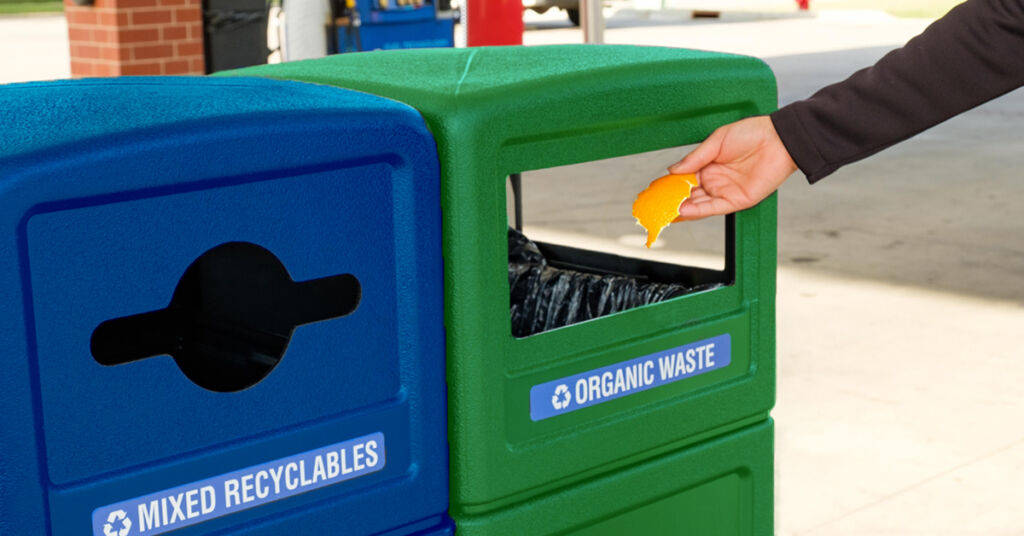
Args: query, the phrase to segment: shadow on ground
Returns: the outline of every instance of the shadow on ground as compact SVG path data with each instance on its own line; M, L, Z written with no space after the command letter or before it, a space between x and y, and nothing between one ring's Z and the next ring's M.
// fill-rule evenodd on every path
M722 20L715 17L702 17L694 18L681 16L661 16L653 18L639 17L633 12L629 11L624 14L610 16L605 19L605 28L609 30L634 28L659 27L700 26L722 24ZM543 18L529 17L524 23L524 29L528 31L576 28L567 18L564 11L552 10L545 14ZM758 15L750 15L750 19L756 19Z

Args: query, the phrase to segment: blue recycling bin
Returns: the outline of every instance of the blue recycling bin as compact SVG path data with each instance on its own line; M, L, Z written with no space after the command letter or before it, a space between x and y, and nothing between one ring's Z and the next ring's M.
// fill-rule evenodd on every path
M246 79L136 78L0 85L0 299L5 304L0 314L0 535L199 535L447 534L447 464L438 160L434 143L419 114L403 104L359 93L308 84Z

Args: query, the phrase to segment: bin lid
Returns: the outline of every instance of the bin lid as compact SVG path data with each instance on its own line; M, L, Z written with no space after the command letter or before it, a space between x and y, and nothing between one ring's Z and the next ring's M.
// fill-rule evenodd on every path
M22 83L0 86L0 123L4 130L4 140L0 147L0 169L11 159L24 159L41 151L55 150L61 147L81 147L84 142L91 148L120 144L123 140L112 140L111 136L126 136L143 143L147 132L164 137L179 135L197 135L212 127L231 128L232 123L257 120L268 123L286 116L320 116L332 112L371 114L380 113L403 117L404 121L419 121L414 111L398 103L363 94L351 93L340 99L336 89L313 85L256 78L216 79L204 77L127 77ZM197 129L199 122L207 126Z
M531 169L622 155L697 142L707 127L679 130L680 123L695 116L715 121L715 114L724 111L731 117L771 112L776 107L776 88L773 73L763 61L753 57L686 49L625 45L550 45L433 49L387 50L330 56L326 58L252 67L219 73L215 76L256 76L312 82L359 90L402 101L419 110L438 139L443 162L447 153L457 152L465 140L487 137L500 144L507 141L527 147L533 140L576 137L581 131L596 135L576 148L562 145L551 152L529 147ZM631 133L646 131L640 138Z
M767 66L757 58L714 52L673 48L625 45L548 45L525 47L503 46L492 47L386 50L330 56L326 58L252 67L218 74L228 76L266 76L282 79L298 79L345 87L356 85L369 92L395 96L421 109L428 100L466 99L483 93L494 99L528 100L533 95L557 94L566 99L601 93L602 87L580 82L616 75L634 78L634 86L639 89L654 82L649 76L663 69L679 69L682 62L688 65L686 76L697 82L722 76L743 69L770 75ZM577 106L588 107L622 99L607 95L598 102L576 102Z

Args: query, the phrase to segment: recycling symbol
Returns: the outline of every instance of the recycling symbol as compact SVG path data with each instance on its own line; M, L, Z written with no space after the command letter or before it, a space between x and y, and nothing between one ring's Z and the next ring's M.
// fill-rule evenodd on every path
M107 518L107 523L104 524L103 529L104 536L126 536L130 533L132 525L132 521L127 517L127 513L123 510L120 509L111 511ZM115 530L115 524L120 524L121 528L119 530Z
M555 410L561 410L567 407L571 400L571 395L566 384L559 384L556 388L552 397L552 404Z

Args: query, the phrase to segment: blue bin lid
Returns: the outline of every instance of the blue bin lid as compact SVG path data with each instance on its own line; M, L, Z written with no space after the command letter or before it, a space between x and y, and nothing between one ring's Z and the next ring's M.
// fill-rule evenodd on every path
M89 143L94 147L118 143L125 138L133 138L141 142L152 136L189 135L200 125L205 129L214 127L227 128L234 123L256 120L267 123L311 115L323 115L333 112L364 115L383 115L382 120L412 123L422 122L410 107L387 99L356 92L346 92L343 99L335 89L318 85L250 78L225 79L196 77L128 77L23 83L0 86L0 124L4 132L0 153L0 162L38 152Z

